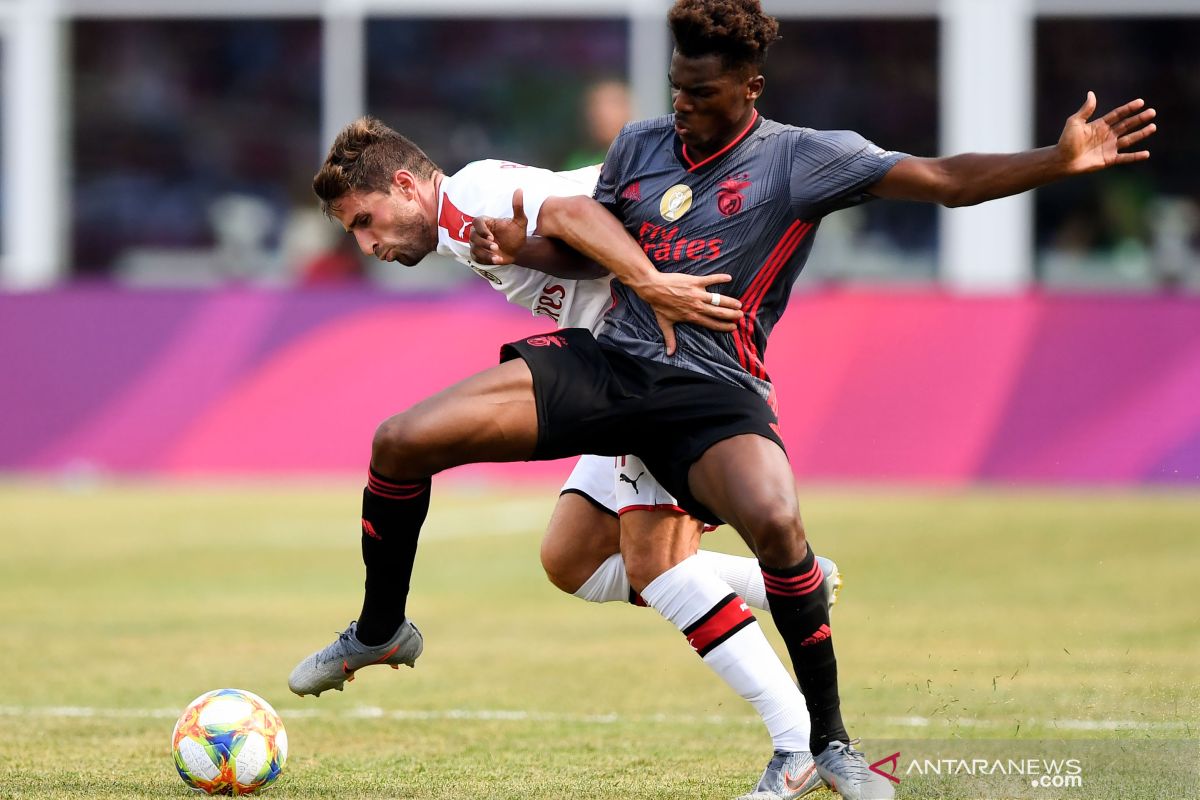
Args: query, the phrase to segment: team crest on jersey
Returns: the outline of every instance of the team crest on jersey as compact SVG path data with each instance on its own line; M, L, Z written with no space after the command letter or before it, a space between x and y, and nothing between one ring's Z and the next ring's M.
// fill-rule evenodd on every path
M741 210L744 202L743 190L751 185L748 172L730 176L719 185L717 197L717 209L724 216L731 216Z
M683 184L677 184L668 189L664 194L660 202L660 215L669 222L675 222L688 212L692 205L693 194L691 188Z

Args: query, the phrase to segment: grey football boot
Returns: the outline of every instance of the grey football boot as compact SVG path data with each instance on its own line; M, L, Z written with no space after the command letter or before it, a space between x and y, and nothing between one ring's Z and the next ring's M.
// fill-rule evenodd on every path
M289 677L289 688L298 695L318 695L329 689L342 690L345 682L353 679L355 672L363 667L386 664L397 670L401 664L412 667L423 650L423 637L413 623L406 619L389 641L377 646L367 646L356 638L357 621L353 621L330 645L313 653L298 664Z
M843 584L843 579L835 562L830 559L820 556L815 557L825 578L823 588L827 606L830 610L836 603Z
M738 800L796 800L824 786L824 782L818 773L812 756L808 751L775 752L754 791L738 798Z
M854 740L850 744L834 741L820 754L815 757L816 769L826 784L846 800L891 800L894 796L894 790L888 778L871 770L864 754L852 747L859 742Z

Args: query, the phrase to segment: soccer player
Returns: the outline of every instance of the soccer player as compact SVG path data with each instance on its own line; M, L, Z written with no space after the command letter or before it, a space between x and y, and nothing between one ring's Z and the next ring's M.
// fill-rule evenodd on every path
M380 243L395 228L436 229L437 251L465 263L511 301L560 324L598 331L612 302L609 277L592 262L553 253L552 275L516 264L482 268L470 260L469 232L474 216L507 212L515 189L520 189L530 204L535 223L543 203L574 195L591 196L600 171L596 167L558 173L497 160L476 161L451 176L443 175L416 145L374 118L363 118L348 125L333 142L326 164L314 181L318 196L340 198L329 210L354 234L362 252L412 263L427 254L416 248L400 253ZM631 600L630 584L619 552L619 524L640 531L634 538L664 544L677 562L694 557L726 604L767 607L762 576L754 559L697 551L703 524L684 513L635 456L612 458L588 455L580 459L563 489L543 545L543 564L555 585L589 601ZM743 627L722 641L708 641L701 623L690 640L708 666L760 713L777 752L788 754L798 788L816 788L821 780L810 764L808 716L803 699L756 624L738 610ZM369 591L361 615L338 640L336 652L322 653L323 670L303 661L288 681L294 692L311 695L342 686L358 667L380 661L374 648L393 639L403 618L380 612ZM394 214L394 200L410 183L429 196L416 216ZM345 174L356 173L383 190L346 195ZM824 592L831 605L839 579L836 564L823 560ZM420 645L419 634L383 662L411 663ZM363 524L364 560L370 565L378 534ZM418 180L414 173L429 173L429 181Z
M842 724L833 646L820 571L800 520L794 481L770 406L763 356L767 334L786 304L788 288L810 250L812 234L822 215L876 195L961 205L1009 195L1067 176L1145 158L1148 152L1123 152L1153 132L1152 113L1135 100L1094 121L1095 97L1069 119L1057 146L1023 153L920 159L882 151L852 133L822 133L761 120L753 106L764 85L759 69L778 27L755 2L681 1L669 13L676 46L671 67L676 115L628 126L611 149L595 194L603 205L580 196L542 203L536 233L564 241L614 274L616 303L599 338L575 328L513 342L502 349L502 362L382 422L374 437L363 518L369 540L367 591L389 613L403 615L417 538L428 508L431 475L464 463L555 458L584 453L636 454L686 511L707 522L729 521L751 544L764 574L772 617L787 647L812 720L810 744L820 776L846 798L892 796L888 783L870 771ZM713 600L697 571L667 567L641 589L644 598L674 619L675 608L707 605L704 634L718 640L745 625L739 609ZM406 260L417 246L436 247L436 233L414 225L372 231L382 255ZM430 196L419 181L398 188L392 220L427 214ZM695 302L706 298L719 310L745 309L727 331L708 331L689 325L699 318ZM350 181L344 194L324 199L350 207L349 228L372 227L372 215L361 205L366 184ZM402 621L392 638L375 650L381 663L420 651L412 626ZM660 564L661 552L647 547L649 567L626 556L626 569L642 583ZM526 264L537 241L510 247L505 226L498 227L496 246ZM313 670L323 669L323 654L341 653L340 639L310 659ZM735 276L724 293L706 290L716 275Z
M772 392L763 361L768 334L786 307L791 284L807 258L819 220L828 213L880 196L963 206L1018 193L1060 178L1146 159L1149 152L1128 150L1154 132L1154 112L1137 99L1091 121L1097 103L1090 91L1082 108L1068 119L1057 145L1018 154L967 154L944 158L917 158L882 150L851 131L824 132L782 125L762 118L753 107L765 84L760 71L778 28L756 0L678 0L668 14L675 45L670 68L674 115L628 125L608 153L595 197L615 216L662 272L732 273L735 279L719 293L739 298L744 315L730 336L685 325L673 331L679 350L673 357L662 353L653 306L642 301L636 264L597 229L598 209L580 200L560 221L542 223L578 250L601 253L601 264L617 274L616 301L598 341L611 365L610 347L648 361L698 371L769 400ZM812 751L828 784L847 797L890 796L890 786L871 775L861 754L852 748L841 719L834 657L827 616L811 596L817 578L774 430L770 421L738 421L739 435L705 439L682 455L687 469L675 471L647 445L642 458L688 509L698 502L752 539L764 573L772 614L786 642L813 720ZM477 219L477 258L502 263L529 246L519 226ZM651 577L670 560L650 546L627 546L621 533L629 576ZM546 376L546 353L518 343L512 349L530 364L537 384ZM560 417L547 412L542 429L551 429ZM650 552L650 566L629 556Z

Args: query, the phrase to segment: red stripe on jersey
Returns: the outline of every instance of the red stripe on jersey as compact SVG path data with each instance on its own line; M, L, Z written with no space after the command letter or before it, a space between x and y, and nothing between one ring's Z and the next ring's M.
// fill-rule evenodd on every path
M742 321L739 320L738 326L733 333L735 346L741 367L747 372L751 371L747 356L748 349L745 342L742 327Z
M703 656L738 630L753 622L754 618L745 602L735 594L723 600L702 618L684 631L685 636L699 655Z
M797 219L784 232L779 241L742 296L743 316L738 322L738 329L733 338L734 346L738 351L738 359L744 369L756 378L767 380L767 369L763 364L754 341L754 323L762 298L770 284L804 237L804 224Z
M743 140L753 127L759 116L757 110L754 108L750 122L742 132L724 147L722 149L698 163L693 162L691 158L688 154L686 144L682 146L682 153L689 166L688 172L692 172L724 154Z
M443 192L442 203L438 223L439 227L445 229L451 238L464 243L469 243L471 229L473 225L474 217L465 214L455 206L448 195Z
M779 269L791 254L812 225L800 220L795 220L784 233L740 299L745 304L749 303L752 307L756 307Z
M796 220L785 232L740 299L743 304L743 316L734 335L735 344L741 365L753 376L763 380L767 380L767 374L754 342L754 326L758 308L767 291L812 227L811 223Z

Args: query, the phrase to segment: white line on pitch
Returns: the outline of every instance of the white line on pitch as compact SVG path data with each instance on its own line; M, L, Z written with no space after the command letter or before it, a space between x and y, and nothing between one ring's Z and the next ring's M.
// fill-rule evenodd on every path
M329 711L322 709L281 709L283 718L331 718L360 719L563 722L580 724L649 723L690 724L758 724L752 717L730 717L719 715L654 714L650 715L582 714L516 710L460 709L426 710L387 709L369 706L359 706L339 711ZM970 727L984 729L1005 729L1020 725L1026 728L1053 728L1078 731L1165 730L1195 730L1200 724L1184 721L1096 720L1070 719L980 720L968 718L947 719L918 716L880 717L879 722L885 725L910 728L947 727ZM0 706L0 717L100 718L175 718L181 710L164 708L113 708L70 706Z

